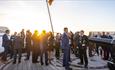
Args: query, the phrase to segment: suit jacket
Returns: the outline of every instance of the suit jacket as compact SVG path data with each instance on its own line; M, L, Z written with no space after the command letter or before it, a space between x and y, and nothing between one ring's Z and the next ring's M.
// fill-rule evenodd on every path
M29 46L31 46L31 38L32 40L31 35L33 34L30 33L26 35L26 47Z
M40 48L42 52L43 50L43 52L48 50L48 35L47 34L43 35L45 34L41 35L40 36Z
M23 39L21 37L17 36L16 37L14 40L14 49L22 49L23 45L22 47Z
M9 45L10 41L7 35L8 34L4 34L2 38L2 42L3 40L2 45L4 47L8 47L10 44Z
M63 33L62 38L62 48L65 49L69 48L70 47L69 44L69 38L66 33Z
M79 39L79 35L74 35L73 39L74 41L74 45L77 46L78 46Z
M88 37L85 35L81 36L83 37L79 36L78 41L78 47L81 48L89 46L88 45ZM84 47L83 45L84 43Z

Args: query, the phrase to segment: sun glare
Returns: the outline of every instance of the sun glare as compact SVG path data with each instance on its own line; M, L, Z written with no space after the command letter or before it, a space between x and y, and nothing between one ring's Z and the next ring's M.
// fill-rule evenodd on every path
M11 33L14 33L16 30L16 32L20 32L22 28L23 29L28 30L28 29L32 31L33 34L34 30L38 30L39 34L40 32L41 34L42 30L51 31L51 27L50 26L48 14L46 8L45 11L43 7L43 9L40 8L36 9L36 7L30 6L26 3L23 2L25 1L18 1L20 2L16 1L16 2L14 1L15 4L14 5L12 4L13 5L9 6L9 10L8 10L5 12L6 14L3 19L3 21L2 19L4 25L8 27L11 31ZM12 3L14 2L10 2Z
M18 10L15 11L9 12L7 16L5 16L4 21L5 19L4 23L8 25L13 31L14 33L14 31L18 31L19 32L22 28L26 29L30 29L33 33L35 29L36 30L37 29L41 34L42 30L45 30L43 29L50 31L48 30L49 28L49 24L47 24L48 20L47 18L42 18L48 15L42 14L40 16L40 14L33 12L31 12L24 10L22 12ZM16 25L16 30L15 28Z

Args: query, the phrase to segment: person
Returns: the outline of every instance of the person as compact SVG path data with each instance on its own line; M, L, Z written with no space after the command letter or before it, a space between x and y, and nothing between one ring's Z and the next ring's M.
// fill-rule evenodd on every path
M88 46L89 47L88 50L89 57L93 57L95 55L96 51L95 52L96 46L97 45L93 42L89 41ZM93 37L94 37L92 32L89 32L88 38Z
M44 65L44 61L43 60L45 57L45 65L49 65L48 62L48 32L47 34L45 30L43 30L41 35L40 38L40 51L41 49L40 59L41 65ZM44 54L44 58L43 57Z
M102 48L104 55L103 59L106 60L108 60L109 52L108 54L107 45L106 44L102 44ZM101 38L107 38L106 34L104 33L106 32L102 32Z
M4 47L4 55L3 53L2 59L3 61L7 61L7 55L9 51L9 47L10 43L9 35L10 31L8 30L6 30L4 35L2 37L2 47Z
M68 28L65 27L64 30L64 32L62 36L62 45L64 53L63 56L63 66L64 66L66 70L72 70L69 66L69 56L70 58L69 53L70 55L69 50L70 50L69 39Z
M88 68L88 64L87 51L86 53L87 49L88 42L88 38L85 34L84 36L84 31L82 29L80 32L80 35L78 39L78 45L80 58L80 62L77 64L83 65L85 63L84 67L87 68Z
M17 60L17 54L18 56L18 63L21 63L22 50L22 46L23 40L21 37L21 34L19 32L18 35L15 37L14 42L14 55L13 64L15 64Z
M10 51L11 55L10 53L10 59L14 58L13 57L13 55L14 51L13 53L14 45L14 41L16 37L17 33L18 32L14 32L14 33L10 38Z
M78 39L80 35L78 34L81 32L77 31L79 32L75 32L73 39L74 41L74 46L75 50L74 48L74 53L76 57L79 57L79 53L78 46Z
M40 45L39 41L40 43L39 34L37 30L35 30L33 35L32 36L32 43L33 41L32 48L32 63L38 63L37 58L38 60L38 56L40 55L40 48L39 43Z
M27 29L26 34L26 54L27 52L26 59L24 60L29 60L30 56L31 46L31 36L32 34L29 29L28 31Z
M96 43L96 52L99 57L99 50L100 44L98 43ZM97 35L96 35L93 37L100 38L101 38L101 33L99 32L98 31Z
M49 58L47 59L49 59L49 63L51 63L53 53L54 47L54 37L52 32L49 32L48 43L48 54Z
M112 57L113 57L112 46L113 45L108 45L108 50L111 56ZM109 33L108 31L107 34L107 38L109 39L113 39L113 38Z
M21 36L23 43L22 41L22 45L23 49L22 47L24 53L25 49L25 44L24 46L25 38L25 33L23 28L21 32Z
M59 61L60 55L60 43L61 37L59 33L57 33L56 36L56 44L55 51L55 55L56 59L58 59Z
M69 35L70 34L69 40L70 48L70 52L71 50L73 54L74 52L74 48L73 43L74 45L73 41L75 41L73 39L74 35L72 31L70 31Z
M106 48L106 57L107 61L110 57L109 58L109 53L110 53L112 57L112 46L108 44ZM110 34L109 32L106 33L107 39L113 39L113 38Z
M70 55L71 50L73 54L74 52L73 39L74 35L72 31L70 31L68 35L69 35L69 43L70 47L69 54L69 62L71 62Z

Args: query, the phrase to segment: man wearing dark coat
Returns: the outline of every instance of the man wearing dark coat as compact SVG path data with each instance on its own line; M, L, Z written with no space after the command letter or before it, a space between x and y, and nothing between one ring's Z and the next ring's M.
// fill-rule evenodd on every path
M25 61L26 60L29 60L30 56L31 46L31 36L32 34L29 29L28 31L27 29L26 34L26 47L25 45L26 50L25 48L27 54L26 57Z
M24 53L25 51L25 43L24 45L25 39L25 33L23 28L21 32L21 36L23 43L22 41L22 46L23 48L22 49Z
M106 45L102 45L102 46L104 53L104 58L102 59L107 60L109 59L109 55L111 52L110 47L111 49L111 45L105 44ZM111 37L108 31L106 35L104 31L102 37L101 35L102 38L113 39L112 36Z
M32 47L32 62L34 63L38 63L38 61L37 61L39 54L40 56L40 52L39 39L39 35L37 34L39 34L37 30L35 30L34 34L32 36L32 44L33 42Z
M101 45L103 50L104 56L103 60L104 58L104 60L108 60L109 53L107 48L109 47L105 44L103 44ZM101 38L107 38L106 34L104 33L106 32L102 32Z
M100 44L98 43L96 43L96 52L99 57L99 48ZM98 38L101 38L101 33L99 31L98 34L94 37Z
M80 31L80 35L78 39L78 45L80 58L80 63L77 63L82 65L85 64L84 67L87 68L88 66L88 61L87 54L87 50L88 38L85 34L84 36L84 31L82 30Z
M2 38L2 47L4 47L4 53L2 58L5 62L7 59L7 55L9 51L10 40L8 36L10 32L9 30L6 30L5 33Z
M44 61L43 60L45 59L45 65L48 65L48 35L44 29L42 32L41 36L40 36L40 51L42 52L40 53L40 61L42 66L44 64ZM43 57L45 57L43 58ZM44 55L44 56L43 56Z
M16 37L17 33L18 32L14 32L14 33L10 38L10 58L12 59L14 52L13 53L14 47L14 41Z
M107 50L108 48L108 52L107 59L109 58L109 52L112 58L113 56L113 52L112 51L113 49L111 45L108 45ZM113 39L113 38L109 33L108 31L106 35L107 37L107 39Z
M13 64L15 64L17 60L17 57L18 57L18 63L22 62L21 61L22 51L23 45L22 47L23 39L21 38L21 34L19 32L18 35L15 37L14 42L14 57ZM18 56L17 56L17 55L18 55Z

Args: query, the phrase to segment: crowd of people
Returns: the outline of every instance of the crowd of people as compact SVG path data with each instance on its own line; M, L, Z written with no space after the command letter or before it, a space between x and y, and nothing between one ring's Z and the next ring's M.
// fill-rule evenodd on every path
M94 51L95 51L95 53L99 56L100 54L103 60L107 60L111 57L112 57L113 52L112 51L112 45L108 44L98 43L93 43L89 42L89 56L90 56L94 55L90 52ZM103 33L99 32L97 34L92 36L90 35L89 34L89 38L90 36L93 37L99 38L102 39L102 38L107 39L113 39L113 38L110 34L109 32L101 32Z
M2 60L4 61L8 61L7 60L8 55L10 55L10 58L13 59L13 64L19 63L21 62L22 54L22 53L26 53L25 61L26 60L30 60L30 56L32 55L32 63L36 63L40 62L38 60L39 58L41 65L49 65L53 59L52 56L54 52L55 54L55 56L58 61L60 58L60 54L62 51L63 55L63 66L64 66L66 70L73 70L68 66L70 65L69 62L71 62L70 53L70 52L74 54L78 57L80 58L80 62L77 64L84 65L85 68L88 68L88 60L87 49L89 49L89 56L91 57L93 56L93 52L96 52L97 55L102 55L104 60L108 60L110 56L109 54L112 53L110 48L109 47L108 49L109 45L101 45L97 43L95 43L89 42L88 37L90 37L90 35L88 36L85 35L83 30L80 31L75 33L75 34L70 31L69 33L68 28L65 27L64 29L64 33L63 34L59 33L55 34L57 35L55 37L53 32L46 32L44 29L40 34L36 29L33 34L32 34L30 30L25 31L23 28L22 31L18 33L17 32L13 32L15 33L9 37L10 30L6 30L4 36L3 34L2 41L3 39L2 45L4 48L4 52L2 56ZM112 35L111 37L108 32L106 35L104 31L102 34L99 33L93 37L102 38L112 39ZM101 50L98 49L100 49L101 46ZM100 53L98 52L100 51Z
M27 54L25 60L29 60L30 59L31 51L32 53L32 62L34 63L38 63L38 57L40 57L41 65L45 64L42 62L44 62L43 59L45 58L45 63L47 66L50 62L51 63L53 51L54 51L55 48L55 53L56 51L55 55L58 60L60 55L59 52L60 54L60 41L61 37L60 33L57 33L57 34L54 39L54 34L51 32L46 32L44 29L41 34L36 30L35 30L33 34L29 31L31 30L27 30L25 34L25 32L23 28L22 31L20 33L14 32L14 34L10 36L9 35L10 31L8 30L5 31L5 33L2 38L2 47L4 47L4 53L2 57L3 62L4 61L7 61L7 56L10 55L10 58L13 59L13 64L15 64L18 59L19 64L21 61L22 53L26 53ZM43 57L44 55L45 57Z

